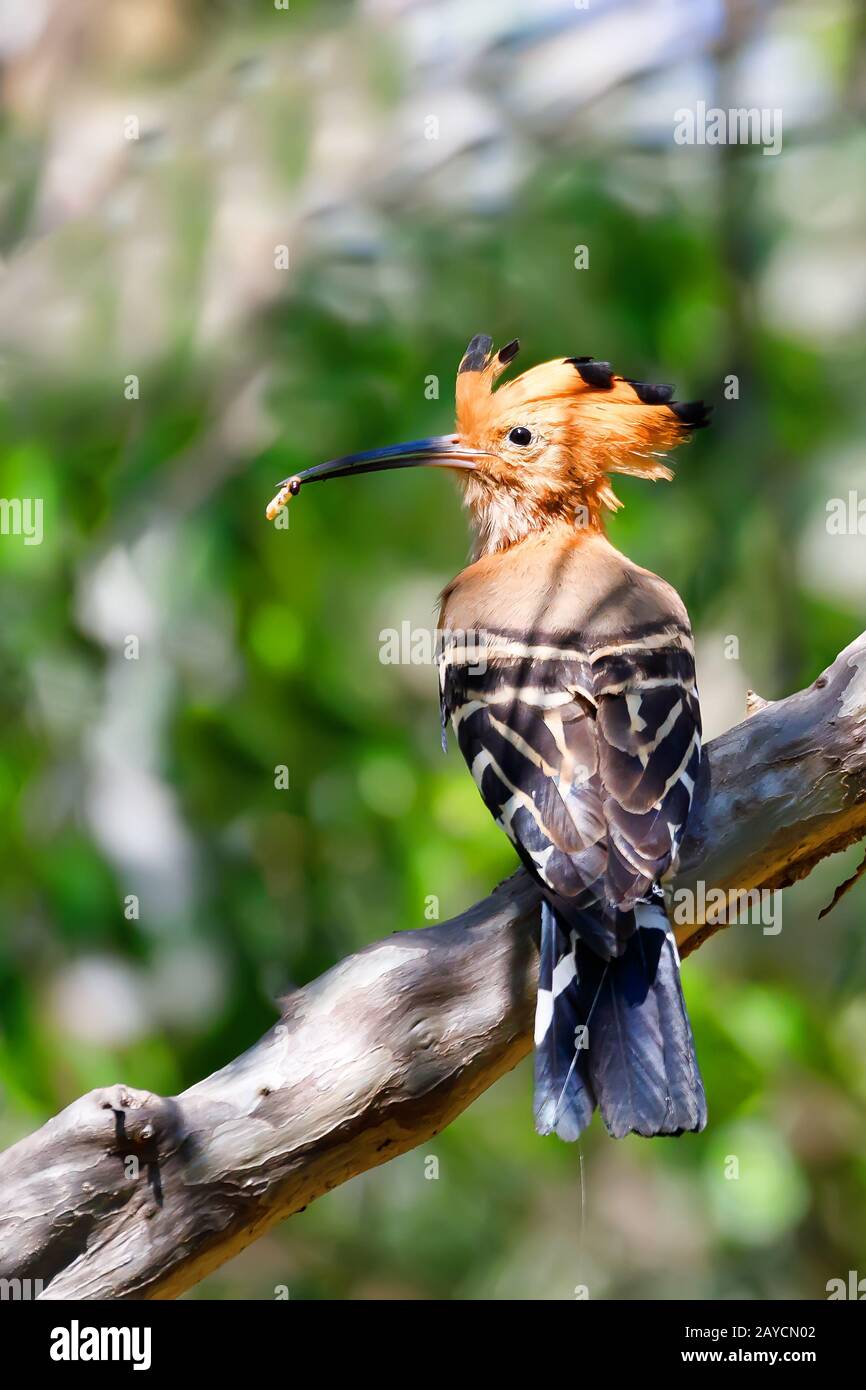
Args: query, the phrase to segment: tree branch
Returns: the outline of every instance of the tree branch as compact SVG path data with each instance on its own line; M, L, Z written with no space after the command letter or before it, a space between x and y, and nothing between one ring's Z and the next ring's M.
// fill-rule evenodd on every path
M0 1278L43 1279L45 1298L174 1298L277 1223L339 1184L434 1136L530 1050L536 971L537 890L522 870L468 912L448 923L398 934L349 958L283 1001L281 1020L242 1056L172 1100L122 1086L89 1093L0 1157ZM805 691L759 708L745 722L710 743L679 871L668 894L691 890L698 908L711 887L731 892L781 888L808 874L819 860L866 836L866 633ZM675 929L684 956L726 923L697 911Z

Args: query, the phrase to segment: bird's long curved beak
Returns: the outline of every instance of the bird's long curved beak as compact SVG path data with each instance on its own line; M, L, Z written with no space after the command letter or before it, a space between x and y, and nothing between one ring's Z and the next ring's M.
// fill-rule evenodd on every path
M296 495L302 484L365 473L417 466L428 466L467 470L474 470L476 458L485 456L485 451L468 449L460 445L459 436L453 434L430 437L410 442L343 456L316 465L280 483L279 490L268 507L267 516L271 520L292 495Z

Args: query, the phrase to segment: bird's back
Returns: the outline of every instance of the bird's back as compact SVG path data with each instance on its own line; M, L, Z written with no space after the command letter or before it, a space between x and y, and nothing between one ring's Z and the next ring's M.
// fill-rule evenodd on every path
M614 642L664 630L680 634L683 642L690 646L690 628L686 610L675 590L668 583L625 557L600 533L551 528L507 549L483 556L459 574L441 595L440 628L446 631L520 634L563 643L577 641L582 649L590 653Z

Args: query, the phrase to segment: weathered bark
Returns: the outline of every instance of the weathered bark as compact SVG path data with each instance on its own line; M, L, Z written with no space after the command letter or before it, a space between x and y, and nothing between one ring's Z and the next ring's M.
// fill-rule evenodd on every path
M283 1001L281 1020L249 1051L173 1100L119 1086L87 1094L0 1157L0 1277L45 1280L44 1298L171 1298L184 1291L279 1221L349 1178L413 1147L437 1133L530 1050L536 963L537 891L522 870L481 903L450 923L398 934L353 956ZM696 810L672 892L684 889L778 889L807 874L819 860L866 835L866 633L807 690L766 706L710 744ZM725 923L697 920L675 928L684 956Z

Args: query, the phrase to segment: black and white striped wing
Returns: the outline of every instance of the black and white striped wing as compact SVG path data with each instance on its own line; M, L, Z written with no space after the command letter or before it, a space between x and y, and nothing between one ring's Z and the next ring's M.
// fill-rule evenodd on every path
M561 660L545 658L492 664L484 671L443 663L443 709L449 714L463 754L487 806L558 909L597 950L613 955L623 948L619 933L633 931L633 922L620 917L649 892L677 850L688 813L700 755L700 724L691 653L680 647L620 648L605 649L580 662L573 651Z
M606 899L625 909L644 896L677 856L690 809L701 757L701 719L690 638L682 637L682 645L653 645L667 638L647 636L641 644L596 652L593 657L593 690L597 710L596 725L600 783L607 834Z
M453 664L444 666L443 707L450 718L462 752L489 810L537 878L556 895L590 905L602 889L606 865L606 832L598 774L598 761L589 670L568 668L558 661L494 664L479 673Z

